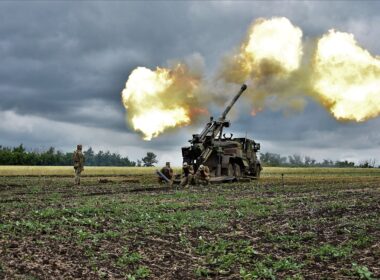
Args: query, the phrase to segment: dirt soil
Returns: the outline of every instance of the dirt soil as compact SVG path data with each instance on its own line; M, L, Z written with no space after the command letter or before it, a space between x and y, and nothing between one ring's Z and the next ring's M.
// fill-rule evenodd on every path
M332 173L328 175L309 174L300 176L294 175L286 177L284 185L278 175L264 176L260 181L215 185L204 187L193 186L187 189L157 185L154 175L100 178L94 177L83 178L82 186L73 186L72 178L58 177L0 177L0 279L238 279L376 279L380 277L380 177L377 172L372 175L340 176Z

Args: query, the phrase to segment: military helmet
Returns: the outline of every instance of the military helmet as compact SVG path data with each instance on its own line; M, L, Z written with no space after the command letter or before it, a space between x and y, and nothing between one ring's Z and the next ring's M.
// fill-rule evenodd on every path
M77 150L82 150L82 145L80 144L77 145Z
M166 166L170 166L170 162L166 162Z

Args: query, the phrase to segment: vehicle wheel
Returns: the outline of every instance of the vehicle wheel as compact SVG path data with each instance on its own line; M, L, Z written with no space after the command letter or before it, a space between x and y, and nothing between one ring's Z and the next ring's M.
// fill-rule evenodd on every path
M257 166L256 169L256 176L255 176L258 180L260 177L261 170L260 166Z
M235 163L234 166L234 176L238 178L242 177L241 176L241 170L240 165L239 165Z
M227 169L227 176L231 177L234 176L234 169L232 164L230 162Z

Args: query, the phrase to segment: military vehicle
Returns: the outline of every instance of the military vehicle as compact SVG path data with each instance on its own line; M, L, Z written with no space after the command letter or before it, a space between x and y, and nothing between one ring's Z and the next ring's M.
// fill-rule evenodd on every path
M246 137L234 138L232 134L228 137L223 133L223 129L230 127L230 122L225 119L232 107L246 89L247 87L244 83L240 90L236 95L220 117L215 121L212 116L200 134L194 134L189 141L191 145L187 147L182 148L183 161L193 165L196 171L201 164L209 166L211 177L226 177L235 179L239 179L243 177L253 178L259 178L262 167L256 153L260 150L260 144Z

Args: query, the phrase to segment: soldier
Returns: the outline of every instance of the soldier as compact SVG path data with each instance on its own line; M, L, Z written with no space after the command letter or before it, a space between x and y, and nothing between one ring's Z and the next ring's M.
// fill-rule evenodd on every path
M173 170L170 165L170 162L166 162L166 165L161 169L161 173L168 179L169 179L169 182L167 182L170 186L173 184L174 175ZM164 179L160 177L158 177L158 180L160 184L166 182Z
M75 183L76 185L80 185L80 182L81 172L84 171L84 164L85 160L84 156L82 152L82 145L77 145L77 150L74 152L73 157L73 161L75 173Z
M182 175L182 177L180 185L183 187L187 188L189 185L190 184L194 184L194 170L192 165L188 165L187 161L186 163L185 161L183 164Z
M199 184L204 185L202 184L208 185L210 181L210 172L208 167L201 164L198 169L195 176L196 176L196 181L197 185Z

